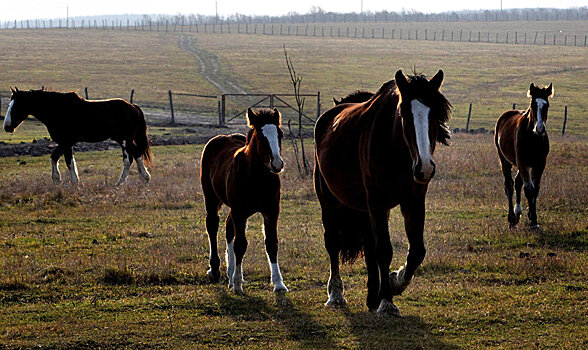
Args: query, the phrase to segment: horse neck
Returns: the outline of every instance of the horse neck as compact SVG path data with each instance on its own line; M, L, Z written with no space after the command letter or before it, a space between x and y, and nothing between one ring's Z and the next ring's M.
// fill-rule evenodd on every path
M269 172L257 150L257 139L252 137L242 149L243 157L243 162L249 171L251 173Z
M55 112L54 111L55 107L51 104L47 102L47 96L40 94L36 96L32 95L27 96L25 103L28 107L27 114L33 116L40 121L45 124L50 123Z

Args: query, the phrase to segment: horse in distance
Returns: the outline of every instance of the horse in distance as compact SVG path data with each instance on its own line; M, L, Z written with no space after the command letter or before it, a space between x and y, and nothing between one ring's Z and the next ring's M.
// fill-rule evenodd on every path
M508 221L511 228L517 225L523 212L521 204L521 190L524 186L524 192L528 202L528 215L530 228L539 228L537 221L536 206L542 175L544 171L549 151L549 140L546 128L546 123L548 118L549 98L553 97L554 91L552 83L547 87L539 87L531 83L527 95L531 99L529 108L525 111L519 110L510 110L503 113L496 122L494 139L501 165L503 175L505 180L504 185L509 207L508 212ZM511 171L513 166L518 170L513 183ZM513 184L516 195L516 202L513 209Z
M219 224L219 211L223 204L231 208L225 223L226 231L226 268L230 289L238 293L243 292L243 273L242 262L248 243L245 235L247 218L256 213L261 213L263 217L263 229L265 236L265 247L271 271L271 281L274 286L274 292L287 291L278 265L278 248L277 225L280 208L280 192L281 184L279 174L285 165L281 156L281 141L284 134L280 128L281 115L277 109L267 109L253 110L249 108L247 112L247 118L249 129L247 136L237 134L216 136L207 143L202 152L200 167L200 178L204 198L206 214L205 222L209 237L210 259L210 268L207 273L212 282L218 282L220 275L219 267L220 263L217 246L217 236Z
M152 156L145 118L143 113L139 106L127 102L121 99L97 100L85 100L74 92L65 93L41 90L22 91L11 88L11 98L3 126L5 131L12 133L30 114L45 125L52 140L58 144L51 156L52 178L55 183L62 181L58 166L59 160L63 154L70 173L71 182L77 184L79 180L77 167L73 152L73 146L79 142L97 142L112 139L121 146L123 154L123 170L117 183L118 186L125 181L131 164L135 159L140 174L147 183L151 177L145 166L152 165Z
M433 157L436 143L448 144L449 132L446 124L449 118L451 105L439 91L443 80L443 72L439 71L430 81L423 75L406 76L398 70L394 80L387 82L367 101L360 103L343 103L332 108L321 115L315 124L315 155L314 186L321 208L325 244L330 260L330 275L327 288L329 298L326 305L345 305L343 283L339 270L340 258L344 262L353 262L362 252L368 272L367 307L381 316L400 316L399 312L392 300L394 295L400 295L410 284L416 269L424 259L426 250L424 244L425 198L429 184L435 173L435 164ZM405 229L409 243L409 249L405 265L396 271L389 273L393 253L388 226L389 210L399 205L404 218Z

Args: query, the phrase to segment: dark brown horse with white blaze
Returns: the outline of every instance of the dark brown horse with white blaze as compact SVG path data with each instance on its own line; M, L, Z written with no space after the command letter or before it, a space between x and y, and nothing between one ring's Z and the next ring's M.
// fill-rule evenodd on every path
M545 124L548 118L549 98L553 96L553 87L551 83L548 87L538 87L531 83L527 96L531 98L530 106L526 111L516 110L510 110L503 113L497 121L495 129L495 143L500 160L505 181L505 191L509 204L508 219L511 228L517 225L522 214L521 197L521 189L524 185L524 192L529 205L528 212L529 226L538 229L536 209L536 202L540 187L541 178L546 165L546 161L549 150L549 141L546 130ZM514 165L518 171L513 182L511 170ZM516 191L516 203L513 210L513 184Z
M226 221L226 236L227 246L226 253L227 273L229 280L229 287L236 292L243 292L242 262L247 246L247 240L245 234L247 218L256 213L261 213L264 221L265 246L271 270L271 279L275 292L288 290L283 282L278 263L277 220L278 222L281 183L279 175L284 165L280 151L283 134L280 128L280 112L276 109L263 109L255 111L248 109L247 118L250 129L247 136L237 134L216 136L209 141L203 149L200 167L200 177L205 204L206 216L206 228L209 236L210 258L210 268L207 273L213 282L217 282L220 277L219 267L220 263L217 247L217 235L219 224L219 210L223 204L229 207L230 211Z
M392 302L393 295L400 295L410 283L417 267L423 262L425 251L423 236L425 215L425 197L429 183L435 172L435 164L432 157L437 142L448 144L449 134L447 126L451 105L439 91L444 73L440 71L429 81L423 74L407 77L399 70L393 80L386 83L367 102L339 104L321 115L315 126L315 157L314 185L321 206L326 250L329 254L331 267L328 289L329 299L327 305L347 304L343 294L343 284L339 270L339 259L352 262L363 252L368 273L367 307L381 315L399 315L399 311ZM389 273L393 252L388 227L389 210L400 204L410 247L405 265L397 271Z
M21 91L13 88L10 102L4 122L4 128L6 132L13 132L30 114L46 126L51 138L57 145L51 156L52 178L54 182L61 182L61 175L57 166L60 158L63 154L73 183L78 183L79 179L76 163L73 154L73 146L79 142L97 142L112 139L121 145L123 153L123 171L116 185L125 182L132 161L136 159L138 170L147 183L151 179L145 165L150 165L152 157L145 118L143 113L139 106L127 102L121 99L101 100L92 101L83 99L74 92L63 93L40 90Z

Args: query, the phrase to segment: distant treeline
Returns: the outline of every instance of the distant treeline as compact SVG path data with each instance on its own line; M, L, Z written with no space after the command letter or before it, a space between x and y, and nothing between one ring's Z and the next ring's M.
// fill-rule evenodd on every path
M251 16L236 14L225 17L198 15L193 14L187 15L125 15L80 17L49 19L39 19L15 21L6 21L0 24L0 28L9 29L60 28L71 28L89 26L130 26L145 25L149 23L169 23L177 25L248 23L265 23L274 24L289 23L293 24L316 23L363 23L402 22L473 22L504 21L588 21L588 7L571 8L567 9L543 8L512 9L500 10L469 10L428 14L417 11L390 12L386 11L357 13L344 13L326 12L319 8L313 7L310 12L305 14L291 13L280 16Z

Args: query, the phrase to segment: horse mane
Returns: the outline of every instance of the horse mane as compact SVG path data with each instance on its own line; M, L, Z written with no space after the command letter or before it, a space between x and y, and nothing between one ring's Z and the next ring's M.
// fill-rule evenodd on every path
M36 90L22 91L32 97L49 99L58 100L74 103L83 101L83 98L78 95L75 91L63 92L53 91L49 91L42 89L38 89L40 90Z
M338 101L334 98L333 100L336 106L337 105L345 103L359 103L367 101L372 97L373 97L374 93L372 92L367 91L363 90L357 90L343 97Z

